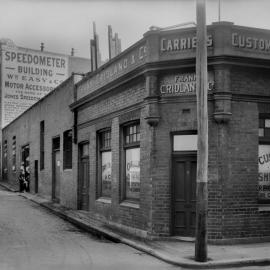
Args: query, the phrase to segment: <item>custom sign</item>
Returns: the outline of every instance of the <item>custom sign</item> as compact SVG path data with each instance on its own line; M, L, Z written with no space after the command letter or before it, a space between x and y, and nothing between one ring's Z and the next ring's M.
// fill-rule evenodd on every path
M196 74L194 73L186 73L182 74L168 75L161 78L160 85L160 94L163 96L175 96L188 95L192 95L196 94ZM211 71L208 74L208 90L211 91L214 89L214 75Z
M234 32L236 33L232 33L232 44L234 47L245 48L254 50L259 51L263 51L268 52L270 49L270 39L262 38L264 37L259 37L248 35L238 33Z
M44 96L65 80L68 76L68 58L63 56L16 47L2 46L2 86L2 127L6 126L10 122L21 114L27 109Z
M270 145L259 145L258 167L259 174L258 175L258 194L259 200L264 201L266 200L270 201Z

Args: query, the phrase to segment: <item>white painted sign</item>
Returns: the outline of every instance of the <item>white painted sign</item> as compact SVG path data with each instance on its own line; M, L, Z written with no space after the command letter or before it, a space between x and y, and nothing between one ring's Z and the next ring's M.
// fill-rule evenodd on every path
M161 78L160 83L160 94L163 96L174 96L191 95L195 95L196 93L196 74L194 73L185 73L183 74L177 74L167 75ZM208 91L210 91L214 90L214 76L213 72L208 72Z
M2 45L2 66L1 70L2 86L2 127L6 126L9 123L21 114L27 109L65 80L68 76L68 58L64 56L55 54L16 47L10 47Z
M259 173L258 178L258 189L259 200L270 200L270 145L259 145L259 149L258 166Z

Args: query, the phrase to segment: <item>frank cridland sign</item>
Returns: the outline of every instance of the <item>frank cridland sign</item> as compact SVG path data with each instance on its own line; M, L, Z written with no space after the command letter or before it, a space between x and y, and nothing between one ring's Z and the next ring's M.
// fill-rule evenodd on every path
M2 52L1 57L2 61L1 70L2 86L1 84L2 98L2 127L5 126L44 96L65 80L68 76L68 58L64 56L45 52L38 51L17 47L11 47L2 45Z
M176 96L191 95L195 95L196 93L196 74L194 73L187 73L179 74L181 73L177 74L168 75L161 77L159 85L160 95L163 96ZM213 91L214 89L214 76L213 72L208 72L208 91Z

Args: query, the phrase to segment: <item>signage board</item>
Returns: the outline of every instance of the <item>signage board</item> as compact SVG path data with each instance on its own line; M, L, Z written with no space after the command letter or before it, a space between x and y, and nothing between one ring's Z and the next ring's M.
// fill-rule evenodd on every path
M160 94L162 96L174 96L191 95L195 95L196 93L196 74L194 73L182 73L184 74L179 74L167 75L161 78L159 86ZM211 91L214 89L214 76L213 72L208 72L208 90Z
M68 57L50 53L38 51L17 47L10 47L3 44L1 53L2 63L1 71L2 107L2 127L4 127L21 114L40 99L47 94L65 80L68 76Z
M147 49L144 43L136 47L132 50L117 60L114 61L110 64L104 66L103 69L99 68L97 73L95 74L83 83L78 85L77 90L77 98L79 99L88 94L107 84L120 77L139 66L145 63L146 58L147 54Z
M102 160L102 176L101 174L102 182L102 196L111 196L111 158L112 152L110 151L105 151L107 152L102 152L101 158Z
M259 145L258 166L258 197L260 201L270 201L270 145Z
M235 32L233 32L232 35L232 45L233 47L244 48L256 51L263 52L269 52L270 50L270 39L262 36L257 36L250 34Z
M140 188L140 148L132 148L126 150L126 194L128 198L132 198L137 199L139 198Z
M179 52L180 51L184 51L194 49L197 47L197 39L196 35L190 36L182 36L181 34L181 36L166 38L168 37L162 37L160 41L160 49L161 53L173 51ZM213 39L212 35L207 35L207 47L212 47L213 45Z

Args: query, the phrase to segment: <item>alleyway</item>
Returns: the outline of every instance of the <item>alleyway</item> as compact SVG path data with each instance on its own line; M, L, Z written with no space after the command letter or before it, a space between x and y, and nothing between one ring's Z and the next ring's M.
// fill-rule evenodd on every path
M101 240L93 236L78 229L72 225L55 216L43 208L25 199L17 194L0 189L0 270L46 270L82 270L86 269L96 270L103 269L118 270L125 269L132 270L153 269L157 270L176 269L176 268L125 245L111 242L107 240Z

